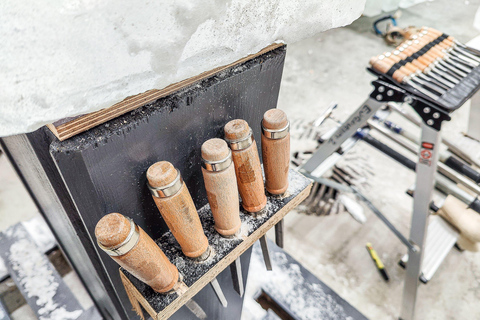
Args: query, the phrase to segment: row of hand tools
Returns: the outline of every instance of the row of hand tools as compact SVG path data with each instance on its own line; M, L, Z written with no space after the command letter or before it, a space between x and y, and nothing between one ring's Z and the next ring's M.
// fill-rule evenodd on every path
M290 125L285 113L277 109L271 109L265 113L262 122L262 133L261 142L265 180L265 184L257 147L252 130L246 121L238 119L228 122L224 128L225 140L216 138L205 141L201 147L202 171L209 204L214 220L214 227L220 236L230 239L240 236L242 222L240 218L239 193L242 207L255 218L265 216L267 201L265 189L271 195L282 196L288 188L288 175L290 156ZM162 250L133 220L118 213L110 213L100 219L96 226L95 233L99 247L121 266L133 275L159 293L182 292L186 287L178 270L168 259ZM148 187L162 217L180 246L184 255L200 263L204 262L215 253L211 250L194 203L178 169L169 162L161 161L150 166L146 173ZM244 290L239 256L231 266L234 279L234 288L242 297ZM216 279L210 283L223 306L227 307L227 302ZM191 300L185 305L200 318L206 318L205 314L197 304ZM266 239L264 235L260 240L267 268L271 270ZM277 243L282 242L283 232L277 231Z
M386 52L371 59L370 64L373 69L392 78L397 82L401 84L407 84L432 99L437 100L444 94L450 91L476 67L480 64L480 55L469 48L452 37L432 28L423 27L419 32L411 36L411 38L403 43L391 52ZM472 90L477 85L469 82L464 82L465 90Z
M413 171L416 167L416 163L408 157L394 149L390 143L385 143L372 136L370 132L377 132L386 137L390 141L417 156L420 142L420 137L404 129L387 119L388 114L395 113L401 116L419 128L421 121L405 110L399 103L387 103L372 119L367 121L367 125L359 129L356 135L343 143L338 151L324 161L325 166L316 176L305 174L315 181L311 194L304 202L310 212L319 215L323 215L338 211L338 205L344 193L352 193L363 202L398 236L400 240L408 246L409 242L363 194L354 186L363 181L363 176L356 172L358 168L337 166L335 163L351 149L357 140L362 140ZM454 198L456 200L446 200L442 203L432 203L430 207L433 212L448 213L441 215L461 231L461 242L472 248L480 249L478 241L480 237L480 232L473 232L471 226L480 226L480 216L474 217L471 212L480 213L480 201L477 197L480 193L480 172L471 165L477 165L478 161L470 156L467 152L444 136L441 141L449 149L440 153L438 169L439 174L436 176L435 187L450 199ZM458 211L453 213L447 208L452 201L463 202L468 209ZM336 127L321 134L312 135L320 144L328 139ZM346 206L347 211L359 222L363 223L365 219L363 215L359 216L356 207L351 208ZM328 108L322 119L333 119L338 125L338 121L331 117L331 108ZM294 156L293 160L303 161L303 158ZM414 186L408 191L411 196L414 191ZM324 174L330 178L318 178ZM311 125L316 128L314 120ZM314 150L310 150L308 154L312 154Z

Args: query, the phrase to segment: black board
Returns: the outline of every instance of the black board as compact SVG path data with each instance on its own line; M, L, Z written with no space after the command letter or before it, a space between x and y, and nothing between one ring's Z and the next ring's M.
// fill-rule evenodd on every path
M55 183L64 184L68 191L67 204L67 213L107 292L119 311L123 307L126 318L136 318L122 285L118 271L118 265L95 246L94 227L100 218L109 212L119 212L134 219L138 225L154 238L160 237L167 229L147 189L145 172L150 165L157 161L168 160L179 168L197 207L201 208L207 203L200 168L200 146L206 139L223 136L222 128L229 120L237 118L245 119L251 126L258 142L260 137L260 121L265 111L276 107L286 50L286 46L282 46L239 65L230 68L175 93L62 142L58 141L45 127L27 136L42 155L42 159L52 170L52 165L44 154L46 146L57 171L52 173ZM233 319L239 319L239 315L231 315ZM242 256L242 262L248 258ZM176 314L171 319L178 319Z

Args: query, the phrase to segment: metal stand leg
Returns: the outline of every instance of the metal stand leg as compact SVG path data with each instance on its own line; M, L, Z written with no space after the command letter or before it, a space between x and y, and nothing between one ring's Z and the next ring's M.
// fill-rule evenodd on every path
M419 282L419 277L421 273L421 269L423 254L428 224L429 206L431 201L435 180L435 176L439 152L440 132L422 123L421 147L419 155L419 161L416 167L416 187L414 197L413 213L411 222L410 237L409 239L415 250L409 249L408 252L409 257L406 272L401 313L401 320L413 320L414 316L417 293L417 289Z

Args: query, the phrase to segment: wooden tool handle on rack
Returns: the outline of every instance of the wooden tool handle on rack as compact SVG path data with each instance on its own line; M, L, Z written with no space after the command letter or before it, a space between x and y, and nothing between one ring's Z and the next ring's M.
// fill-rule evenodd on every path
M139 227L132 221L118 213L110 213L102 218L97 224L95 230L95 235L100 247L115 261L126 270L151 287L157 292L164 293L173 289L179 278L178 270L168 259L163 252L153 240Z
M208 256L209 244L204 232L192 198L185 184L181 178L180 173L170 162L165 161L161 161L151 165L147 171L147 177L153 198L164 220L181 247L184 254L188 257L202 260Z
M206 141L201 148L201 152L203 161L202 170L203 177L208 199L215 223L215 228L218 233L225 237L233 236L240 230L241 222L239 215L239 200L235 170L230 150L226 142L221 139L216 138Z
M386 74L390 70L391 66L391 65L381 60L376 60L372 66L375 70L381 73ZM393 73L392 78L396 80L397 82L402 83L407 75L400 70L397 70ZM372 58L371 63L373 60Z
M253 137L253 134L247 122L243 120L237 119L229 122L224 126L225 137L232 151L232 157L234 164L239 192L242 199L242 205L245 210L252 213L262 210L266 205L267 200L264 189L264 185L262 171L256 143Z
M264 115L262 123L262 135L261 139L262 149L262 154L265 176L265 185L266 189L270 194L279 195L284 193L288 187L288 175L290 159L290 142L289 123L286 115L282 110L276 109L269 109Z

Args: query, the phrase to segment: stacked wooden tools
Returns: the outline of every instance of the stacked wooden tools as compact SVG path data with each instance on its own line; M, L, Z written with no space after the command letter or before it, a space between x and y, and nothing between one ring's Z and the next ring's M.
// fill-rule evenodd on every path
M262 125L262 151L265 176L265 184L257 147L252 130L246 121L237 119L227 123L224 128L225 140L216 138L206 141L201 147L202 171L209 204L213 217L215 230L222 237L234 241L242 236L242 223L240 216L239 193L242 200L241 204L245 211L254 217L262 217L266 210L267 200L265 189L269 194L280 196L284 194L288 187L290 144L289 123L284 112L277 109L271 109L264 114ZM186 275L180 274L176 266L172 264L162 250L133 220L118 213L110 213L103 217L96 226L95 233L99 247L109 255L123 268L157 292L163 294L175 293L179 296L188 289L184 282ZM180 172L170 162L160 161L150 166L146 173L149 189L161 215L181 248L183 255L199 264L205 263L217 253L211 247L203 229L198 212ZM232 273L234 287L241 297L244 292L240 256L230 267L236 270ZM199 318L205 319L207 315L196 302L190 300L184 304ZM222 305L227 308L227 301L217 280L213 279L210 283ZM264 235L260 239L267 269L271 270L266 239ZM283 245L282 223L278 223L276 227L277 244Z
M424 27L421 31L413 35L394 50L372 58L370 64L374 70L391 78L401 84L405 84L415 89L431 99L438 101L445 93L449 92L473 71L480 63L480 53L467 47L452 37L446 35L435 29ZM466 90L472 90L477 84L464 82Z

